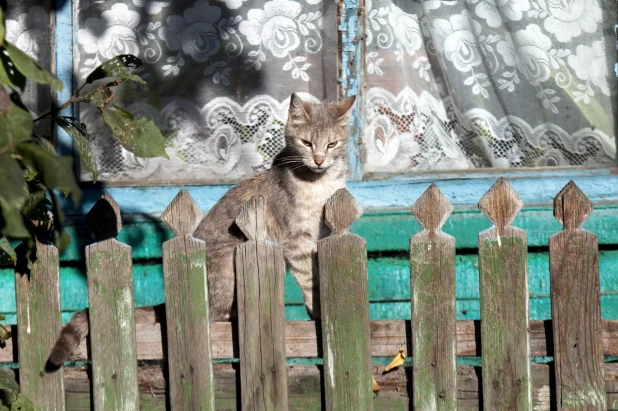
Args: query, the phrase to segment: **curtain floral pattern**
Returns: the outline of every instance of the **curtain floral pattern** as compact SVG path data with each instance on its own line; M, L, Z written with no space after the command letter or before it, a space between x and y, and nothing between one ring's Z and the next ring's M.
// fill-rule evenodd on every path
M286 120L290 94L297 91L308 100L318 101L325 98L325 87L337 87L327 84L327 60L332 59L331 67L336 67L336 53L331 49L327 56L324 46L326 31L336 35L336 16L324 13L321 0L212 0L152 1L144 0L95 2L79 1L78 70L81 82L100 63L118 54L135 54L145 62L138 74L149 83L147 87L136 84L121 86L117 99L132 112L152 118L166 135L166 149L171 159L139 159L127 152L114 140L95 109L82 107L81 118L93 136L98 161L102 169L101 180L239 179L268 168L273 158L283 146L283 128ZM82 173L83 180L90 178L87 173Z
M366 85L364 138L366 150L365 171L369 173L445 169L575 166L607 167L616 165L616 77L612 70L616 57L614 28L617 8L615 0L476 0L442 1L366 0Z

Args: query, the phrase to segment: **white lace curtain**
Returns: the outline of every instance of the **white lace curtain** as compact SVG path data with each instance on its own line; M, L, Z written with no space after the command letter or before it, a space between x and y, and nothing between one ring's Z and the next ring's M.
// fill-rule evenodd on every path
M616 0L365 0L365 92L363 109L364 170L367 178L373 173L398 173L419 170L561 166L607 167L616 165L616 76L612 69L616 61ZM139 74L149 85L123 84L118 95L119 103L135 113L151 117L164 132L169 159L137 159L114 141L95 108L82 107L81 118L94 138L102 180L163 180L186 179L236 180L268 168L275 154L283 147L283 132L289 95L300 90L308 100L336 99L337 83L337 0L78 0L78 42L76 68L80 84L97 64L118 54L131 53L140 56L146 64ZM35 23L46 19L49 10L33 0L8 0L7 37L35 58L50 60L43 41L50 36L47 26Z
M366 0L366 85L364 138L366 151L365 171L397 173L416 170L566 166L608 167L616 165L616 75L612 69L616 61L616 38L613 32L617 20L615 0L464 0L456 1Z
M283 133L290 93L298 92L307 99L316 101L336 97L328 95L336 86L336 48L327 45L337 36L335 5L323 4L321 0L292 1L288 0L192 0L170 1L127 0L98 2L80 0L79 4L78 69L81 80L102 61L119 54L130 53L139 56L145 63L139 75L147 81L147 87L136 84L122 86L118 98L131 112L153 118L166 137L166 149L171 159L140 159L125 151L111 136L96 109L84 106L80 114L94 138L102 180L139 180L206 179L221 181L238 179L266 169L284 144ZM84 180L91 177L83 173Z

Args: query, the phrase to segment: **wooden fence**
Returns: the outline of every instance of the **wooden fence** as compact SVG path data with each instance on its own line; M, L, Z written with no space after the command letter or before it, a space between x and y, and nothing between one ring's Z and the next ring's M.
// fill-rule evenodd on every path
M236 249L238 323L209 323L205 244L191 236L203 215L186 191L181 191L160 218L177 236L162 245L166 299L163 327L153 321L153 311L134 309L131 247L114 239L122 227L119 207L108 194L100 198L86 218L98 241L86 247L91 331L88 349L84 343L73 360L92 360L88 371L70 367L46 374L45 362L61 326L58 250L42 239L37 243L39 259L31 271L16 269L18 362L21 388L40 410L80 409L117 410L156 409L188 410L236 409L251 410L311 409L344 410L398 409L408 403L417 410L442 409L528 410L533 409L595 410L618 407L618 366L603 359L618 355L618 322L601 320L597 237L580 227L592 211L592 204L572 181L566 185L554 200L555 216L565 229L549 238L552 309L552 322L529 321L526 232L510 225L524 204L506 180L500 178L482 198L478 205L494 226L479 234L479 264L482 322L456 321L455 270L455 239L441 231L453 208L434 184L414 204L412 212L424 229L410 239L411 321L370 321L366 241L347 230L363 212L347 190L339 190L325 205L325 217L334 234L318 242L322 322L286 322L284 318L284 264L282 247L269 241L264 222L264 198L252 198L235 221L248 240ZM411 360L398 370L384 374L377 358L394 356L402 347ZM316 357L323 357L322 369L293 365ZM14 361L11 345L0 352L0 362ZM81 398L65 396L65 384L85 393ZM378 394L372 392L372 375L383 388Z

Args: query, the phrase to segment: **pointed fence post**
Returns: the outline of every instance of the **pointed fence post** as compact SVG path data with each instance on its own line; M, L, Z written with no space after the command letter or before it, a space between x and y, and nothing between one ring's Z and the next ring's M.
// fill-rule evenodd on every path
M320 297L325 378L324 379L326 411L340 411L373 410L373 401L370 344L369 301L366 240L348 232L349 228L362 213L362 209L346 189L339 189L328 201L325 206L325 220L333 232L332 236L319 240L317 244L320 285Z
M137 372L137 365L131 246L119 242L115 239L122 227L120 213L117 203L109 194L105 194L95 204L87 215L86 221L99 241L86 247L86 261L88 281L90 334L92 361L94 407L98 410L136 410L140 408Z
M483 403L486 411L530 410L532 407L530 369L528 283L527 256L527 237L524 230L511 226L512 222L524 203L505 179L501 177L480 200L479 208L494 225L479 234L479 258L481 321Z
M177 236L163 243L163 262L165 286L168 360L169 373L170 405L172 410L214 410L214 384L211 346L206 264L206 245L204 241L194 238L192 234L200 223L203 214L186 190L181 190L161 216L161 219Z
M564 230L549 237L551 295L557 403L558 410L593 410L606 409L606 399L604 373L600 300L600 287L597 236L580 227L593 211L593 205L572 180L559 192L554 201L554 216L563 225Z
M288 406L287 393L287 372L285 342L284 284L285 265L282 247L267 240L265 220L266 207L264 198L260 196L252 199L245 205L236 219L236 223L248 240L237 247L235 256L241 376L241 410L286 410Z
M434 183L423 194L413 206L412 213L424 229L410 239L410 265L412 300L413 395L414 409L421 410L453 410L457 408L456 364L456 287L455 264L455 238L440 231L454 208Z
M57 248L48 241L48 229L39 226L36 238L36 247L37 259L30 271L28 271L24 245L18 247L18 264L15 271L16 310L18 326L17 335L19 343L18 352L20 389L22 393L32 401L37 410L64 410L65 406L64 381L62 369L48 374L44 372L48 355L62 327L59 278L59 256Z

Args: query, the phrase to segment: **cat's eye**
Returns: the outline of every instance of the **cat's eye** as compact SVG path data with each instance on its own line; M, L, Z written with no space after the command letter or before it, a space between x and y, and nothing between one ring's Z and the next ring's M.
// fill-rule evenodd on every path
M301 141L304 145L308 147L312 147L312 143L308 141L305 140L301 140Z
M329 143L327 147L330 148L334 148L338 143L336 140L335 142Z

